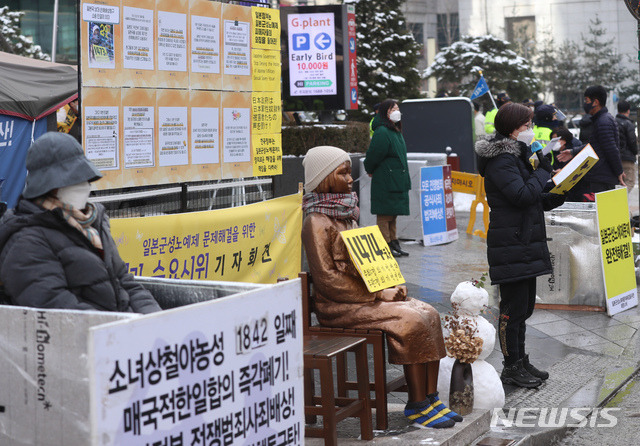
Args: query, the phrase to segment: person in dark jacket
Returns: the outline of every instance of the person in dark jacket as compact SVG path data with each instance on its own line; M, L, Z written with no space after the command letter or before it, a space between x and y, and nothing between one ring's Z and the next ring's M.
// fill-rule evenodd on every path
M531 364L525 350L526 320L533 314L536 292L536 277L552 273L552 267L546 240L544 212L562 204L565 196L545 193L543 189L550 179L552 168L548 160L538 151L539 167L534 170L529 160L531 153L530 145L533 139L531 124L533 113L531 109L521 104L511 103L501 107L496 116L496 134L490 138L478 141L475 146L480 174L484 177L487 199L490 209L490 221L487 236L487 252L491 282L499 285L500 297L499 339L504 359L504 367L501 375L502 383L531 388L539 386L543 380L548 378L548 373L539 370Z
M374 132L364 162L365 171L372 177L371 190L371 212L377 216L377 223L394 256L406 256L410 254L401 248L396 232L396 221L398 215L410 215L408 191L412 188L408 170L407 151L405 142L401 132L401 114L397 102L391 99L387 99L380 103L379 109L372 125Z
M119 254L110 232L109 220L102 205L87 202L91 188L90 184L103 176L85 156L82 147L73 137L66 133L48 132L36 140L28 149L26 161L27 175L25 188L15 208L6 212L0 221L0 280L14 305L53 309L92 310L149 313L162 310L149 291L135 282Z
M636 183L637 173L637 158L638 150L637 139L635 129L635 123L629 118L630 114L630 103L622 99L617 105L618 113L615 118L619 130L620 150L621 161L625 175L625 182L630 193Z
M592 86L585 89L583 107L585 112L592 117L591 132L588 142L600 158L596 163L574 187L577 193L583 195L583 201L595 201L595 193L614 189L617 184L626 185L624 181L624 174L620 157L618 129L614 118L605 106L607 95L605 88L601 86Z

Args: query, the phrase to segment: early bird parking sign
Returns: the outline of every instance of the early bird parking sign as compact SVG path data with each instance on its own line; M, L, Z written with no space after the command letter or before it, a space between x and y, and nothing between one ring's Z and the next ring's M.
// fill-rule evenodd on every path
M289 45L289 64L290 70L289 83L291 96L337 95L336 57L335 44L335 14L331 12L322 13L292 14L288 15Z

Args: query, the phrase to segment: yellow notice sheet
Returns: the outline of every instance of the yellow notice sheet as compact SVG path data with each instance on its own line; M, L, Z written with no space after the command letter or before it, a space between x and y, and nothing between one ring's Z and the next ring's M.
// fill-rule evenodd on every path
M374 292L405 283L398 264L392 254L377 225L344 231L340 233L349 253L351 259L364 281L369 291Z
M638 301L631 235L630 221L628 211L627 188L620 188L596 194L596 202L598 225L598 231L600 243L605 286L607 312L610 316L638 305Z

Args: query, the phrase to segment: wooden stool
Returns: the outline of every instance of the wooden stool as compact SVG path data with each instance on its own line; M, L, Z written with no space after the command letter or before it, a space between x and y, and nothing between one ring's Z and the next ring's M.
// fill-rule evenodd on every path
M353 337L338 337L331 334L327 335L317 334L304 336L305 402L305 414L307 423L314 423L317 415L321 415L323 419L323 427L305 427L305 436L325 438L325 445L332 446L337 445L337 423L347 417L360 417L361 437L364 441L373 439L373 432L369 391L366 339ZM358 398L335 397L332 359L342 357L349 351L354 352L356 356L356 368L358 388ZM321 396L315 396L315 389L313 375L313 369L319 370L321 391Z

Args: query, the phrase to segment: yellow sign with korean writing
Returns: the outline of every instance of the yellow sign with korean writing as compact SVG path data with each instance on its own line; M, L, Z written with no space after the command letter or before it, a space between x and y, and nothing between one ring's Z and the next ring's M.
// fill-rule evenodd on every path
M258 7L251 7L252 20L251 43L251 48L256 48L280 51L280 11L277 9L273 9Z
M192 280L234 281L256 283L275 283L279 277L294 277L300 272L301 260L301 237L302 222L301 193L239 207L209 211L160 216L111 220L111 232L117 244L121 256L128 265L129 271L134 275Z
M349 253L351 259L364 281L369 291L374 292L405 283L405 280L398 265L380 231L377 225L344 231L340 233Z
M253 167L253 176L270 176L282 174L282 136L280 132L273 134L256 134L252 135L252 147L254 160Z
M638 301L632 245L627 192L626 187L596 194L596 202L599 237L601 249L605 287L607 311L610 316L622 311L638 305Z
M277 133L281 132L282 121L281 98L279 92L253 92L251 95L251 121L252 125L251 134L257 134Z
M452 184L452 188L454 192L460 192L470 194L476 194L479 181L480 181L480 175L457 171L451 171Z

